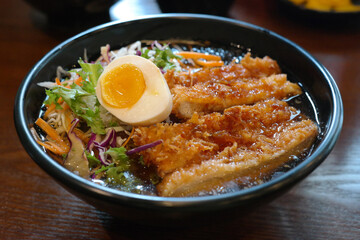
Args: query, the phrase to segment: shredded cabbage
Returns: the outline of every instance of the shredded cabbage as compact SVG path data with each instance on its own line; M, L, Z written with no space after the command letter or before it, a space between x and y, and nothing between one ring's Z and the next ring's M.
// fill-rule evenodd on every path
M74 70L83 78L82 87L75 84L71 84L69 88L61 86L57 86L45 91L49 98L44 102L47 104L55 103L58 109L60 106L57 102L60 97L68 104L71 109L77 116L82 118L87 124L91 129L91 131L97 134L105 134L105 125L102 120L100 116L100 104L95 94L95 89L98 79L101 74L103 70L102 65L97 63L95 64L85 63L81 60L78 61L82 69L78 70Z

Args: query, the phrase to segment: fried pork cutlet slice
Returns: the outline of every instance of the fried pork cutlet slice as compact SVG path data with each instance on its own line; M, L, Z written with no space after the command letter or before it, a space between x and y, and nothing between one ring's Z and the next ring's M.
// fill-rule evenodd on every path
M216 111L222 111L229 107L242 104L253 104L259 101L271 98L283 99L295 95L302 94L301 88L297 84L289 82L285 74L280 74L280 69L276 62L268 57L260 58L251 58L248 53L242 60L240 64L232 64L218 68L206 68L194 73L188 72L183 72L177 73L169 71L164 75L167 81L173 96L173 112L178 118L185 119L191 118L192 114L196 112L210 113Z
M170 89L176 85L180 85L186 87L190 87L197 83L213 81L211 82L228 82L241 79L257 78L262 78L281 73L280 67L278 65L276 61L266 56L263 58L252 58L250 53L247 53L242 59L239 64L233 63L221 67L209 68L204 68L198 71L192 73L190 72L175 72L172 70L167 71L164 76L167 82Z
M192 195L200 191L206 191L217 187L229 181L237 179L240 183L242 177L250 178L268 173L289 161L291 155L297 156L310 147L317 135L317 125L310 120L302 116L295 108L291 107L285 102L277 100L268 100L251 106L244 105L231 107L225 110L223 114L217 113L202 115L195 114L191 119L184 123L170 125L166 124L158 124L154 126L137 128L133 138L136 145L143 145L160 139L164 140L163 144L147 150L143 155L146 164L155 166L159 175L163 178L157 187L160 196L183 196Z
M257 102L271 98L282 99L292 96L301 94L302 92L301 88L296 84L289 82L285 74L279 74L259 79L241 79L228 82L213 82L211 81L198 83L190 87L186 87L179 85L175 85L171 90L173 97L173 108L172 112L179 118L184 119L190 118L194 112L211 113L209 112L221 111L231 106L247 104L253 104Z

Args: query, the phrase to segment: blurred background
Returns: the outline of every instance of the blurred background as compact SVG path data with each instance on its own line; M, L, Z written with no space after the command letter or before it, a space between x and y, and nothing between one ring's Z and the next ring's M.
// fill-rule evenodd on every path
M110 21L115 21L119 20L124 21L143 16L164 13L199 13L216 15L221 16L228 16L228 10L235 0L225 0L219 1L209 0L184 0L180 1L170 0L84 0L54 0L50 1L34 0L25 0L31 7L31 14L32 20L39 28L52 34L56 33L67 34L73 34L93 26Z
M360 25L360 0L254 0L250 1L236 0L184 0L180 1L176 0L54 0L50 1L34 0L23 0L31 7L30 14L32 23L40 29L52 35L67 36L71 36L77 33L94 26L111 21L121 20L122 21L143 16L164 13L197 13L214 15L235 18L241 20L249 20L242 17L245 11L250 12L264 6L264 1L268 12L264 19L273 15L284 17L284 21L291 21L311 28L316 27L331 29L337 28L341 30L347 28L358 29Z

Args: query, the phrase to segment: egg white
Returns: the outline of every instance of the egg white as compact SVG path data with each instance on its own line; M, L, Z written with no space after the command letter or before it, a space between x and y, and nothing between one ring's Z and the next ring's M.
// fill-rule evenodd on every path
M100 104L116 117L120 120L130 125L141 126L151 125L165 120L170 115L172 108L172 97L167 83L158 67L151 61L139 56L130 55L117 58L110 63L104 70L99 79L96 88L96 94ZM130 107L126 108L117 108L110 106L102 100L101 83L103 79L104 79L109 71L126 63L134 65L140 69L143 75L146 86L144 92L138 101Z

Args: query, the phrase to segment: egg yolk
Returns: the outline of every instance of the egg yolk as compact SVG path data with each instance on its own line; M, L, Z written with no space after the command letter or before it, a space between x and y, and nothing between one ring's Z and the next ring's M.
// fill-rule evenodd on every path
M145 80L142 71L138 67L133 64L126 63L114 68L107 73L101 81L101 90L103 101L107 104L113 107L118 108L127 108L132 106L140 99L143 94L146 87Z

